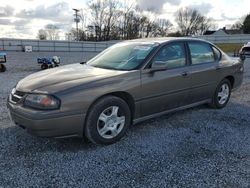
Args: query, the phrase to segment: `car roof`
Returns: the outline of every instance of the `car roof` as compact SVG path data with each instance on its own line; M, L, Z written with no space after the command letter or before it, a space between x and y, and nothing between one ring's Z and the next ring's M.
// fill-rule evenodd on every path
M246 45L245 43L243 47L250 47L250 42L249 41Z
M145 42L160 43L165 43L171 41L199 41L206 42L210 43L209 42L204 40L195 38L183 37L163 37L159 38L149 38L137 39L126 41L123 42Z

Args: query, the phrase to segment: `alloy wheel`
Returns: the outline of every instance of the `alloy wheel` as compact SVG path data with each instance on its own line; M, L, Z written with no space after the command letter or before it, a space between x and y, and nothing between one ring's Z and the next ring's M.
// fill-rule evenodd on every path
M230 89L227 83L223 83L225 84L222 84L220 89L218 93L218 101L220 105L223 105L228 100L230 92Z
M125 124L125 115L123 114L121 109L117 106L109 106L111 107L106 108L99 116L97 123L97 129L100 136L106 139L111 139L117 136L122 130Z

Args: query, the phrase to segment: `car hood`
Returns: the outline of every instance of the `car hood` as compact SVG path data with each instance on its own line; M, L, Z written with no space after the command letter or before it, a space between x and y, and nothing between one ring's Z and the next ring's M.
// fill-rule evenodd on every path
M53 85L65 85L65 83L70 83L67 85L73 86L76 84L81 84L92 81L98 80L109 77L114 76L118 74L121 74L125 71L120 71L112 70L97 68L87 65L77 64L71 64L73 65L68 65L56 68L50 69L36 73L30 75L19 81L16 87L17 90L25 92L31 92L35 90L42 91L43 91L43 88L53 88ZM63 88L58 88L58 89L62 89Z

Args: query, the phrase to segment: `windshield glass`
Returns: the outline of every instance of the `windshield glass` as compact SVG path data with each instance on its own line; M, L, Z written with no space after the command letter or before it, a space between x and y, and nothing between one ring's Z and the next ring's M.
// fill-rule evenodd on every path
M133 42L135 43L129 42L124 42L122 43L116 44L110 47L86 63L88 64L88 65L100 68L110 69L121 70L130 70L134 69L140 65L147 56L158 44L157 43L153 43Z

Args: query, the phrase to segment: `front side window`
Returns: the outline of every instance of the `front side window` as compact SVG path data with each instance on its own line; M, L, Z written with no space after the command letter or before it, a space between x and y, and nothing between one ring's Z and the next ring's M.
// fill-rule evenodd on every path
M184 44L180 43L175 43L177 44L169 44L163 47L160 50L153 59L152 62L152 64L157 63L166 64L166 67L169 69L184 66L186 65L186 61Z
M210 45L206 43L196 42L191 42L187 45L189 46L191 56L192 64L201 64L205 63L214 62L215 60L214 54Z
M105 50L101 53L86 63L88 64L88 65L100 68L108 69L121 70L131 70L135 69L144 62L144 59L149 55L152 50L156 48L159 44L155 43L143 42L122 42L124 43L119 43L112 46Z

